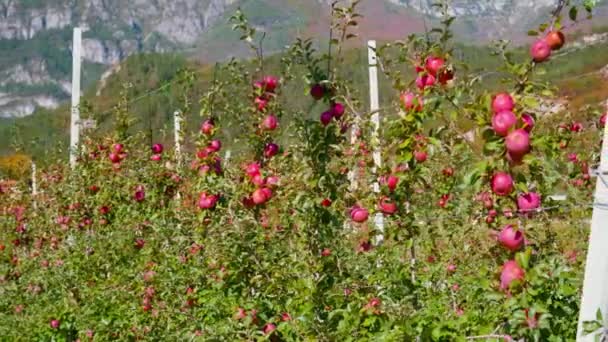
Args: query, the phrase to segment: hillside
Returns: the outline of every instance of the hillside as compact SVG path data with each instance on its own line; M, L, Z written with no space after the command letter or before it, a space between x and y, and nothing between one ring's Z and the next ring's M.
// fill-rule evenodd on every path
M230 56L242 57L247 51L235 42L237 37L230 29L227 18L240 6L258 30L272 32L264 42L268 53L279 51L297 35L328 38L328 9L330 0L204 0L149 1L55 0L50 1L30 0L0 0L0 49L4 52L0 58L0 117L17 117L29 115L38 107L55 108L68 97L70 91L71 35L72 28L77 25L85 29L83 45L84 55L84 86L90 86L97 82L104 71L133 53L177 52L202 62L224 60ZM461 0L452 2L452 12L458 15L455 25L457 35L463 41L484 43L496 37L522 40L527 32L522 27L529 27L547 12L554 0L530 1L516 0L484 2ZM366 17L359 30L362 40L371 38L381 40L402 38L413 32L421 32L438 14L431 9L432 0L363 0L359 10ZM597 8L597 23L606 18L606 6Z
M196 72L193 94L195 98L204 92L213 76L213 67L188 60L178 55L162 54L142 54L129 57L115 73L105 81L102 89L99 85L91 86L85 94L86 108L83 115L93 115L99 120L102 130L112 127L112 110L120 99L124 84L131 84L128 94L129 100L140 99L128 107L137 120L132 130L150 132L150 139L170 144L172 137L172 112L179 107L180 87L175 84L179 70L187 68ZM608 40L605 33L580 37L546 66L543 78L554 83L564 103L571 105L573 110L585 104L594 104L608 98L608 88L597 86L606 82L606 76L598 72L608 64ZM0 155L10 155L17 150L34 157L39 162L50 161L56 158L65 160L67 156L65 150L68 144L69 110L68 103L55 110L39 110L33 115L24 118L0 119ZM455 56L476 68L469 72L478 73L497 68L499 60L490 55L490 48L460 45L456 47ZM356 66L348 70L350 80L361 95L367 92L366 50L353 48L346 53L347 65ZM381 75L381 101L384 106L388 104L397 97L387 79ZM299 96L295 89L286 89L287 96L292 99L288 106L294 108L305 108L308 100ZM189 132L195 132L199 126L198 104L194 103L187 117ZM498 74L488 74L484 80L485 87L498 90ZM267 70L278 70L281 54L267 60ZM161 92L146 96L149 92L165 84L174 84ZM317 117L322 109L313 107L308 109L310 117ZM226 136L226 146L232 149L230 136ZM515 52L522 57L527 51L520 49Z

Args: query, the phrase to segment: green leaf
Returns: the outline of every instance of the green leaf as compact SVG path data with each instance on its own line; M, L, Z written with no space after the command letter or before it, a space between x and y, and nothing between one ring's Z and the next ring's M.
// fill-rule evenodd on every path
M529 30L527 33L528 36L537 36L540 34L537 31L533 30Z
M577 20L578 8L576 6L572 6L570 9L569 13L569 17L572 21L576 21Z

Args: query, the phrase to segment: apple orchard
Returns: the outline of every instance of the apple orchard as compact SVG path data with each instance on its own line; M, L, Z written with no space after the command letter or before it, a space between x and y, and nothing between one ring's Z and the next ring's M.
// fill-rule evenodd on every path
M280 58L280 66L268 71L258 34L239 10L230 20L256 57L252 63L232 61L221 64L205 94L194 96L190 90L196 73L186 70L180 74L181 116L193 120L193 103L200 103L199 131L180 137L186 147L179 153L132 130L127 98L117 99L111 131L87 131L74 170L57 163L39 172L38 194L32 195L27 184L0 182L0 335L7 340L56 341L154 340L159 341L460 341L476 339L498 341L566 341L575 339L594 186L589 169L599 161L600 133L607 117L601 104L592 104L584 115L547 113L542 101L556 98L556 88L537 79L547 62L568 42L560 27L576 22L576 7L592 11L587 1L579 5L562 2L537 31L526 58L515 58L506 43L495 46L495 58L502 60L500 91L488 91L481 78L453 56L450 27L453 19L445 2L435 7L444 17L434 30L377 47L380 70L393 86L391 104L380 109L382 124L376 135L368 108L349 79L348 69L366 65L344 65L344 45L354 38L359 19L355 2L333 6L332 37L328 51L317 49L311 40L297 39ZM308 98L299 106L292 97L305 92ZM225 139L226 131L237 132L238 142ZM380 150L381 166L375 165L372 153ZM239 150L226 160L226 145ZM556 202L551 195L566 194L567 200ZM382 230L374 222L377 214L383 217ZM416 77L404 77L404 70L414 70Z

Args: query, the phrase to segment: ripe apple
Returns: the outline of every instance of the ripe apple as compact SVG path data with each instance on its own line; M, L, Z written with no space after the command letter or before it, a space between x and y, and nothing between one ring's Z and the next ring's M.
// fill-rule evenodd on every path
M276 329L276 325L272 323L268 323L263 327L263 331L265 335L269 335L273 333Z
M437 76L439 72L444 65L445 64L445 60L439 57L431 57L427 58L425 66L426 70L429 74L433 76Z
M262 127L263 129L268 131L272 131L276 129L278 125L278 120L276 116L271 114L271 115L266 116L262 123Z
M513 179L510 174L503 172L498 172L493 175L491 182L491 186L494 193L499 196L508 196L514 190L514 186Z
M492 101L492 109L494 113L498 113L504 111L511 111L514 109L515 105L514 101L510 94L506 93L500 93L496 95L495 95Z
M362 223L368 220L369 213L366 209L359 207L353 207L350 212L351 218L354 222L361 223Z
M278 79L274 76L265 76L263 79L263 84L265 88L265 90L272 93L273 92L274 92L278 84Z
M315 84L311 87L310 94L315 100L319 100L325 96L325 88L323 85L319 84Z
M260 188L261 189L256 189L253 193L251 197L253 201L256 205L261 205L267 202L269 198L267 196L265 192Z
M515 114L511 111L504 110L497 113L493 115L492 120L492 126L496 134L503 137L507 136L512 127L517 123L517 118Z
M339 119L342 117L345 112L345 106L341 103L340 103L337 102L332 105L331 110L332 113L334 118Z
M387 197L383 197L380 201L378 206L379 206L380 211L384 214L388 216L392 215L397 212L398 209L396 203L389 198Z
M410 110L421 111L424 103L422 98L409 91L405 91L407 92L403 92L400 96L401 103L404 109L409 111Z
M551 31L546 35L545 40L552 50L558 50L563 46L565 42L565 38L564 34L560 31Z
M551 54L551 48L545 39L540 39L533 43L530 49L530 53L533 59L536 63L540 63L544 62L550 58Z
M428 157L428 155L426 151L422 151L416 150L413 153L414 157L417 162L422 163L426 161Z
M323 126L327 126L331 121L334 116L333 112L330 110L331 111L326 111L321 114L320 119L321 122Z
M265 111L266 107L269 101L261 97L256 97L254 101L254 103L256 106L257 110L261 112Z
M535 125L535 121L533 117L531 115L524 113L523 115L522 113L521 119L523 123L523 127L521 127L529 133L531 132Z
M221 141L216 139L217 140L212 140L209 144L210 151L214 152L218 152L221 148L222 144L221 145Z
M517 201L517 205L519 210L523 212L530 212L536 209L540 208L541 202L541 197L538 193L534 192L528 192L530 193L525 193L518 196Z
M273 143L269 143L265 146L264 151L264 155L266 158L270 158L276 155L279 151L279 147L277 144Z
M521 157L530 151L530 139L529 134L526 130L522 129L516 129L508 134L505 140L506 149L512 157Z
M215 127L212 119L206 119L201 126L200 130L202 134L209 135L211 135L212 134Z
M50 322L50 327L53 329L58 329L60 326L60 321L56 319L52 319Z
M393 192L396 188L399 182L399 178L397 176L393 175L388 175L390 176L386 177L386 184L390 191Z
M525 275L525 271L518 265L516 261L510 260L503 264L501 273L500 278L500 288L504 290L510 289L514 282L520 282L524 280Z
M524 242L524 236L522 230L515 230L512 225L506 225L498 235L498 241L506 248L513 252L514 252L521 248Z
M119 154L113 152L109 154L109 159L112 163L116 164L121 162L121 158Z
M420 75L417 77L415 82L417 87L421 90L424 90L425 88L434 86L436 82L436 78L432 75L431 74L427 74L425 75Z
M158 143L157 143L152 146L152 152L155 154L161 154L163 152L164 148L162 144Z
M260 174L260 166L258 163L254 162L249 164L246 167L246 172L249 177L253 177L259 174Z
M199 208L204 209L211 209L215 208L219 198L219 196L215 195L209 195L205 192L204 192L200 194L198 204Z

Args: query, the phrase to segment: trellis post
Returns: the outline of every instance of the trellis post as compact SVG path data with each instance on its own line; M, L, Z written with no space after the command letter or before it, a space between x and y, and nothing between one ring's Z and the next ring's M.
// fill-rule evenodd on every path
M179 111L175 111L174 114L174 130L175 148L175 152L177 163L178 168L180 168L182 163L181 147L182 143L182 135L181 128L183 119L181 114Z
M601 151L600 164L597 169L597 177L590 236L586 262L581 305L579 316L577 340L580 342L595 341L594 333L583 337L583 322L588 321L595 321L597 310L601 310L604 320L603 325L607 327L608 303L608 207L604 205L608 202L608 125L604 125L603 140ZM608 100L605 107L608 111Z
M69 159L70 165L73 169L76 163L79 142L80 126L80 112L79 108L80 102L81 63L81 54L82 32L81 28L76 27L73 32L73 39L72 60L73 64L72 77L71 111L70 136L70 152Z
M368 52L369 76L370 113L371 111L371 121L373 126L372 137L373 155L374 165L372 172L377 178L379 169L381 168L381 156L379 136L380 124L379 101L378 78L376 44L376 40L370 40L367 42ZM376 243L381 243L383 240L383 235L384 225L382 213L377 212L375 216L375 224L380 233L376 238ZM373 184L374 193L379 194L380 192L380 186L377 180Z

